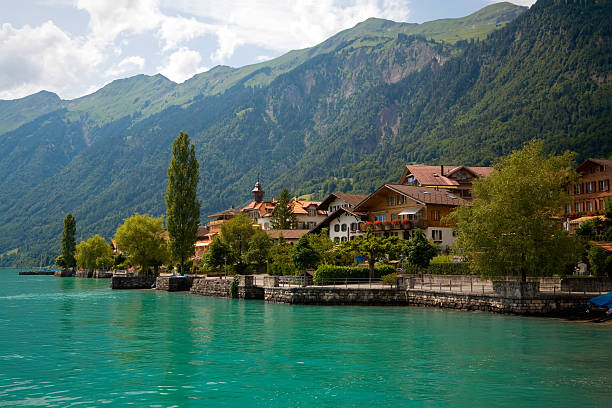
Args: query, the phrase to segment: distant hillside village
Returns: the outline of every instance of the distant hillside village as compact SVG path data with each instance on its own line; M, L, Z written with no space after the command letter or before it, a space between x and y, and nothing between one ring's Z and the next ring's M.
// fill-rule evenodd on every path
M371 228L376 236L396 236L400 238L409 239L416 228L421 229L429 241L438 245L445 253L455 242L456 232L442 220L456 207L469 203L472 199L472 181L477 178L486 177L493 171L493 167L406 165L397 184L384 184L371 194L332 193L322 201L302 200L296 197L291 200L290 206L296 221L291 229L272 229L271 218L278 201L273 199L266 202L261 182L257 181L252 191L252 202L242 208L232 208L210 215L211 220L207 225L199 227L194 258L201 259L216 236L221 235L221 225L241 212L247 214L258 228L264 230L270 238L277 240L281 237L291 243L296 243L302 235L309 233L319 233L327 228L331 240L337 244L353 240ZM607 199L611 198L610 183L612 176L612 160L598 159L589 159L576 168L582 178L580 183L567 189L573 197L573 202L567 206L563 219L565 229L571 233L583 222L601 216L605 209Z

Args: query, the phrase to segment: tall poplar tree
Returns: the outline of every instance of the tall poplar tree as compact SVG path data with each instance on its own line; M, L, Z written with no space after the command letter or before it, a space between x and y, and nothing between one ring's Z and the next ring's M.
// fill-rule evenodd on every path
M76 223L75 219L71 213L69 213L65 216L64 223L64 227L62 237L62 250L63 266L66 268L72 268L76 267L76 261L75 257L76 245L75 239L76 227Z
M189 135L181 131L179 136L173 141L172 158L167 171L168 183L165 200L167 208L166 217L167 228L169 236L169 248L172 259L180 264L180 272L184 273L185 262L194 255L194 247L197 237L197 231L200 219L200 202L196 197L196 192L199 175L199 165L196 158L194 145L190 143Z

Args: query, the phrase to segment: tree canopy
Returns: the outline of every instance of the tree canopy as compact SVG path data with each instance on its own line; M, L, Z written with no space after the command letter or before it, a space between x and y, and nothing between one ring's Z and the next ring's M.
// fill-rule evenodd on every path
M397 251L400 240L399 238L394 236L388 237L376 236L369 228L364 234L357 236L354 240L343 243L342 248L349 251L354 251L359 254L365 256L367 260L369 269L369 275L370 281L374 276L374 269L376 261L393 252Z
M292 201L289 191L287 189L283 189L277 202L272 214L271 219L271 225L273 229L291 229L295 226L297 221L296 216L293 212Z
M199 176L199 165L196 157L194 145L190 143L189 135L181 131L178 137L173 141L172 156L167 172L168 182L165 199L167 208L166 215L166 220L169 238L168 246L172 259L180 264L180 272L184 274L185 262L194 255L195 249L194 245L197 239L197 232L200 220L200 204L196 193Z
M428 241L424 234L420 229L416 229L413 234L413 235L406 243L403 249L403 252L409 265L421 271L426 268L427 268L431 260L435 256L439 253L439 248Z
M293 248L291 257L294 264L299 270L305 270L317 266L321 259L321 253L314 248L307 234L303 234L299 239L297 243Z
M124 224L117 229L115 236L115 240L120 250L127 255L128 260L131 264L140 266L143 273L148 272L149 267L157 268L169 260L168 248L166 242L163 237L164 232L163 225L163 217L156 218L146 215L137 213L133 216L125 220Z
M236 215L235 217L221 225L221 237L229 247L232 259L236 264L239 272L243 271L247 263L246 256L249 250L250 241L256 231L250 218L245 214L241 212Z
M525 281L527 275L533 276L550 275L563 272L578 261L581 250L580 241L568 235L562 228L560 215L570 199L567 193L567 186L574 184L578 177L574 169L573 154L567 152L561 155L544 156L542 141L532 141L519 150L500 160L494 167L495 171L486 178L475 180L473 192L475 197L471 204L457 208L449 217L458 233L456 248L462 250L471 260L472 266L478 273L486 275L518 275Z
M112 248L107 243L105 239L97 234L86 241L79 243L76 247L76 253L75 257L77 262L77 266L80 268L92 271L95 269L106 269L113 265Z
M76 267L76 261L75 257L76 245L75 239L76 227L76 223L75 219L71 213L68 213L64 219L64 227L62 237L62 248L61 261L64 265L58 265L67 268L72 268Z

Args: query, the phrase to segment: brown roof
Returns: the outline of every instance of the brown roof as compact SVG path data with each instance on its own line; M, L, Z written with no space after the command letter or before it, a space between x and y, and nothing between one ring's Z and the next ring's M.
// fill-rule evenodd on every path
M213 218L211 217L230 216L235 216L240 210L233 208L229 208L229 209L207 216Z
M412 174L419 183L426 186L430 185L439 186L460 186L459 182L454 179L447 177L462 169L471 173L472 175L480 177L486 177L493 171L492 167L459 166L453 165L432 166L418 165L407 165L400 179L400 183L403 183L408 174ZM441 174L442 170L444 174Z
M608 252L612 252L612 242L596 242L592 241L591 244L595 245L600 247Z
M354 207L362 201L368 197L368 194L360 194L338 193L332 193L319 205L318 209L323 210L328 210L328 206L333 200L337 198L342 200Z
M326 218L315 226L310 232L314 233L318 233L323 228L328 227L331 221L339 216L344 213L352 215L359 219L367 220L367 213L363 212L353 211L354 210L342 206L334 212L328 214Z
M597 164L597 165L606 166L607 169L612 169L612 160L603 159L599 159L589 158L584 162L577 167L577 171L581 172L581 168L582 170L586 164L591 162Z
M208 227L206 226L199 226L197 232L197 238L201 238L208 234Z
M288 239L299 239L303 235L304 235L310 231L306 229L302 229L290 230L285 229L281 230L267 230L265 231L270 238L274 239L278 239L282 233L283 238Z
M373 193L357 207L354 210L361 210L368 201L384 189L388 189L408 197L424 205L429 204L445 205L456 206L463 205L469 203L466 200L449 193L448 191L442 190L437 190L433 188L425 187L411 186L399 184L385 184Z

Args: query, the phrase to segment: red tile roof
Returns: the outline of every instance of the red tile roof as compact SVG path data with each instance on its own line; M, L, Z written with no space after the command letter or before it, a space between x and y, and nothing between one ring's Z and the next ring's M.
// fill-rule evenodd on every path
M328 210L329 204L337 198L344 201L353 207L354 207L362 201L368 197L368 194L360 194L338 193L332 193L319 205L319 209L324 210Z
M471 173L472 175L480 177L486 177L493 171L492 167L457 166L450 166L446 165L440 166L407 165L401 178L399 183L404 183L408 175L412 174L421 185L428 186L460 186L459 182L449 177L453 174L462 169ZM440 174L443 169L444 174Z
M433 189L435 188L413 186L398 184L385 184L372 194L358 206L354 209L358 211L366 208L367 202L381 191L387 189L411 198L414 200L423 204L431 204L457 206L468 204L466 200L449 193L448 191Z
M306 229L292 230L283 229L285 230L267 230L265 231L268 236L273 239L278 239L282 235L284 239L288 239L289 240L294 239L299 239L303 235L304 235L310 231Z
M596 242L592 241L591 244L601 247L603 249L608 252L612 252L612 242Z

